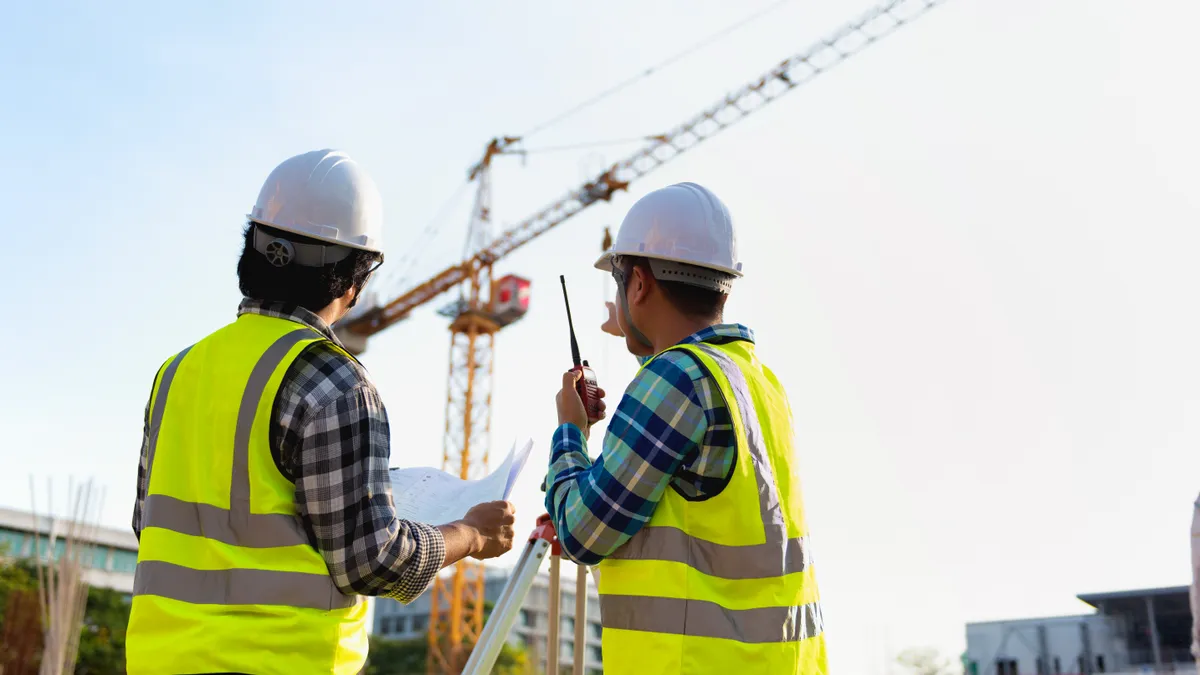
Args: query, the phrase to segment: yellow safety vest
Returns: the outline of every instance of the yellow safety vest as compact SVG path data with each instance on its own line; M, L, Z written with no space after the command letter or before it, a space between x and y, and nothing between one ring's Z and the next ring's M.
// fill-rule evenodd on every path
M599 566L603 661L606 675L720 674L813 675L828 673L821 607L808 542L793 440L792 418L785 392L771 371L756 358L752 342L737 341L724 344L681 345L671 348L687 351L701 363L716 383L729 408L737 440L737 456L731 479L721 494L705 500L689 500L668 488L647 525Z
M126 646L127 668L130 675L234 672L264 675L355 674L363 667L367 652L366 601L360 596L346 596L334 585L322 556L311 545L296 514L293 483L277 470L268 439L273 403L286 370L305 346L327 338L296 322L254 314L247 314L172 358L160 370L152 392L149 431L149 475Z

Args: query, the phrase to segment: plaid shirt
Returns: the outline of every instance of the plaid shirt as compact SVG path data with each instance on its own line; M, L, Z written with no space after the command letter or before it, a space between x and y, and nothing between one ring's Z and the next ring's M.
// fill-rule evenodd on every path
M244 299L237 314L252 313L294 321L318 331L329 340L311 344L300 353L285 374L275 400L269 431L269 440L275 462L282 474L295 484L295 499L298 513L313 547L323 555L334 583L345 593L389 597L409 604L427 589L444 561L445 545L441 532L432 526L398 519L394 509L389 475L390 445L389 425L385 408L364 367L333 348L341 343L322 319L304 308ZM142 511L146 492L149 406L147 402L132 529L140 536Z
M632 381L610 420L599 461L591 462L581 429L570 423L559 426L553 438L545 504L553 519L564 553L574 561L590 565L602 561L637 533L649 520L668 486L689 500L712 498L723 490L730 477L736 457L736 437L728 407L711 376L691 355L678 350L665 352L649 362ZM751 330L738 324L714 325L684 339L681 344L707 343L719 344L737 340L755 341Z

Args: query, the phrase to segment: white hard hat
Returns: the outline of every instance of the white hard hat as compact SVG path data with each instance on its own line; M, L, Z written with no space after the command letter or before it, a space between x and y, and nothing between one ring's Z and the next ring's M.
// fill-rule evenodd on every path
M644 196L633 205L622 222L614 245L597 260L595 267L605 271L613 270L613 259L622 255L639 256L655 261L686 264L719 272L720 285L726 288L731 277L742 277L741 264L738 259L734 226L728 209L713 192L697 184L686 182L659 189ZM655 277L688 282L688 271L675 265L652 264ZM714 279L697 285L709 286L719 281Z
M268 177L248 218L253 222L336 245L378 253L382 253L382 208L380 194L375 183L360 165L342 151L326 149L309 152L289 158L276 167Z

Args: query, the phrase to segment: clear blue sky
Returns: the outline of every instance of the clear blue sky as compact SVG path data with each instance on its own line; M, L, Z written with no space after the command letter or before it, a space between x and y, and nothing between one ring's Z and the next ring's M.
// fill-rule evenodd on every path
M967 620L1083 611L1077 592L1186 583L1191 503L1200 487L1200 322L1194 309L1198 281L1200 106L1193 88L1198 10L1190 3L1131 3L1114 0L951 0L932 14L642 181L629 193L572 221L500 265L535 281L532 315L498 338L493 438L502 450L526 434L539 443L516 504L527 523L540 511L538 484L553 423L553 394L568 359L556 275L571 280L583 346L610 392L622 390L634 364L598 332L605 278L590 269L604 224L615 225L635 197L669 182L694 179L722 194L740 226L747 277L736 288L728 316L758 330L762 355L787 385L800 421L800 449L836 673L882 673L890 651L926 643L957 654ZM2 347L7 384L0 393L6 466L0 477L0 503L26 508L29 475L94 477L107 488L104 522L128 525L143 406L157 364L234 316L240 227L268 171L284 157L319 147L343 147L373 172L383 192L390 260L400 260L493 135L519 132L769 3L615 1L591 5L440 3L20 3L8 8L0 34L0 119L6 150L0 176L10 256L3 267L11 329ZM645 135L663 131L867 6L856 0L793 2L705 51L529 142L530 147ZM396 466L439 463L447 337L446 322L427 308L374 341L365 357L390 408ZM513 223L627 150L608 146L590 153L501 158L495 176L496 219ZM454 259L464 236L468 195L456 202L413 274L429 274Z

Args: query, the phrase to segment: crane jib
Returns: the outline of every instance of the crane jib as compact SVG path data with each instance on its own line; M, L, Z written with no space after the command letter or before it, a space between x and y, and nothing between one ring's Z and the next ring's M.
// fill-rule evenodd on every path
M614 193L628 188L629 184L675 158L783 95L814 78L948 0L890 0L871 9L798 53L779 62L765 73L725 96L698 114L614 165L591 181L573 190L537 213L500 234L471 258L448 268L390 301L345 322L342 328L357 335L368 336L379 332L408 316L413 310L470 278L475 265L488 266L596 203L610 200ZM520 139L506 137L499 141L506 147ZM490 154L498 154L497 139L489 147Z

